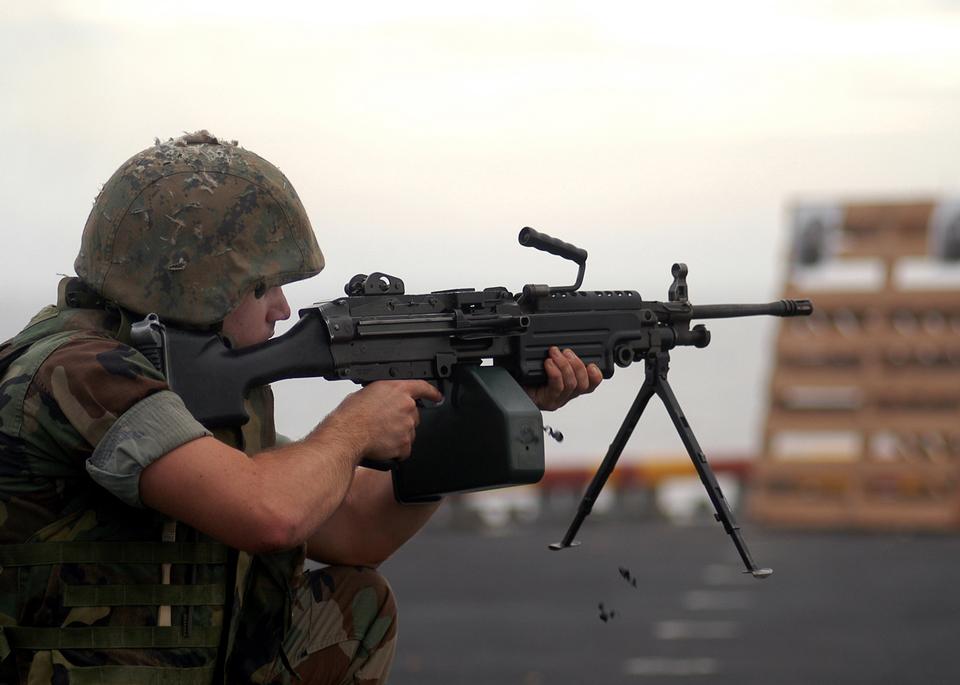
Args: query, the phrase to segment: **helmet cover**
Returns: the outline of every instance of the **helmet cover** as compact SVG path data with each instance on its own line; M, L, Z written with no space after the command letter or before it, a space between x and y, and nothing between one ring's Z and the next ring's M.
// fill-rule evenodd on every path
M88 217L75 266L77 275L100 296L137 313L156 313L164 320L194 326L208 326L222 321L246 294L259 286L268 288L311 277L323 268L324 260L304 208L294 188L280 170L266 160L232 142L221 141L204 130L146 148L126 161L103 186Z

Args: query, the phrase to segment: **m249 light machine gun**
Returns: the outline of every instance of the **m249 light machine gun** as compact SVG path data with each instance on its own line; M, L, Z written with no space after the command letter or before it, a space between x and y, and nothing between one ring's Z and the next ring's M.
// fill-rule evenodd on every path
M571 527L553 550L573 546L575 536L612 471L650 398L656 395L662 399L716 510L716 517L730 535L749 573L761 578L771 573L754 565L718 483L667 381L670 349L681 346L706 347L711 333L701 324L691 326L691 320L763 315L784 316L810 315L812 306L809 300L786 300L765 304L729 305L693 305L688 301L685 264L674 264L667 302L644 300L633 290L581 291L588 252L526 227L519 233L519 243L574 261L579 267L573 286L526 285L517 295L502 287L451 290L409 295L400 279L383 273L358 274L345 286L346 296L301 309L300 319L287 333L255 347L233 350L218 334L191 332L166 325L153 314L131 327L132 343L156 365L196 418L210 429L240 426L248 420L243 399L252 387L287 378L320 377L366 383L386 379L425 379L439 386L446 399L437 406L424 406L411 457L391 466L396 498L403 502L428 501L446 493L488 489L537 482L544 472L543 426L540 413L521 387L546 383L543 365L550 347L570 348L587 364L596 363L605 378L636 361L644 361L647 375L598 471L586 491Z

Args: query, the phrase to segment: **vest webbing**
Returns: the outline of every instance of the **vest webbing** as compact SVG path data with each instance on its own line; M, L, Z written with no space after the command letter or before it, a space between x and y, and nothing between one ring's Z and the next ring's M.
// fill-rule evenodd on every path
M224 564L227 558L227 548L224 544L212 543L117 542L73 541L69 542L48 542L0 545L0 566L5 567L74 563L93 564L101 563L156 564L168 563L175 564Z
M64 587L63 606L68 607L143 606L154 606L159 605L182 606L221 605L225 602L225 588L223 583L216 584L184 585L72 585Z
M186 635L180 627L142 627L120 626L52 628L41 627L3 626L2 632L11 648L37 650L86 649L128 649L194 647L218 647L222 626L195 628Z
M227 565L230 558L229 549L218 543L84 541L80 540L0 545L0 567L47 567L64 564L99 564L138 567L168 564L195 566ZM192 626L188 637L183 637L183 627L91 626L64 628L14 626L0 626L0 659L6 658L11 649L51 653L56 650L177 649L211 650L220 646L228 625ZM145 586L124 584L124 578L118 578L119 583L111 586L61 585L62 597L72 606L228 606L224 584L202 585ZM217 672L213 664L201 667L175 667L171 664L80 666L59 662L67 671L72 685L211 685ZM80 317L70 307L77 304L64 302L48 317L35 317L30 328L13 340L18 345L0 345L0 375L35 343L54 335L84 335L86 331L100 332L127 343L126 336L116 334L117 323L108 314Z
M148 666L99 666L97 667L67 667L70 685L130 685L134 682L138 685L208 685L213 681L214 667L186 668L172 668Z

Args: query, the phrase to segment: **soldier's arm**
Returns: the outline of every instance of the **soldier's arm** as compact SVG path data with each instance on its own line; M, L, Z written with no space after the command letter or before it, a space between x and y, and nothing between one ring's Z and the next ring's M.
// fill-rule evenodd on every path
M372 385L350 396L302 442L250 457L214 439L193 417L146 359L118 341L93 335L64 345L48 356L31 383L27 403L43 426L42 436L52 436L82 459L75 466L105 490L104 496L115 496L132 507L149 506L239 549L255 552L279 550L299 545L339 506L353 478L354 468L360 458L382 459L408 455L417 416L416 397L440 398L435 389L423 382L405 381Z
M377 382L350 396L304 440L249 457L209 436L195 439L169 452L145 468L139 478L139 493L144 504L193 527L233 547L253 552L264 552L290 548L304 542L341 508L355 478L355 467L362 458L383 459L408 456L418 418L416 399L440 400L437 390L423 381ZM347 555L341 562L364 564L369 560L362 555Z

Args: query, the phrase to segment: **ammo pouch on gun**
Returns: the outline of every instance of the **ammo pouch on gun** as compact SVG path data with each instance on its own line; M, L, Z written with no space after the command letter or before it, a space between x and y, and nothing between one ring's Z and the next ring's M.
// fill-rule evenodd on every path
M396 499L405 503L431 501L446 493L482 490L539 482L544 472L544 444L541 412L512 376L502 367L461 365L455 369L452 384L444 387L445 399L441 404L420 409L421 420L410 457L394 469L393 480Z

